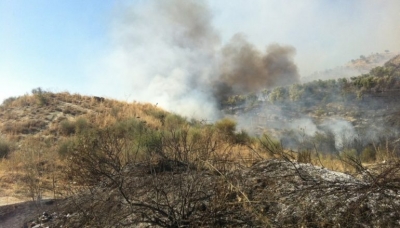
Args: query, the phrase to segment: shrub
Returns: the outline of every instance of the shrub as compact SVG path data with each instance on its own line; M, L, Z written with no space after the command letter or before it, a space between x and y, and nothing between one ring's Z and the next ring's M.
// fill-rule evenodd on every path
M5 99L2 104L2 105L7 106L12 104L17 98L15 97L10 97L6 99Z
M43 90L39 87L37 88L32 90L32 94L34 95L37 100L37 103L42 106L48 104L48 98L46 94L47 94L47 92Z
M237 123L233 120L231 119L225 118L215 123L215 126L219 133L226 139L233 139L234 135L235 135L236 127Z
M177 129L183 126L187 122L185 118L179 115L175 114L168 114L165 118L165 122L164 124L167 129Z
M2 140L0 140L0 159L3 158L7 158L11 150L11 147L9 143Z
M360 157L361 161L364 162L372 162L376 161L376 152L373 148L369 147L367 147L361 152Z
M246 145L252 141L251 137L249 135L246 131L242 130L241 131L235 134L235 144L244 145Z
M60 124L59 132L63 135L65 136L69 136L73 134L75 134L76 130L75 125L75 123L68 120L63 120Z
M270 156L280 156L284 155L284 150L281 143L280 142L276 140L271 138L269 135L265 134L263 134L263 136L259 138L259 145L258 145L260 152L262 152L266 153Z
M215 166L222 160L217 158L215 163L206 160L219 149L213 137L216 129L209 126L203 128L190 126L186 124L175 129L169 129L155 130L147 128L143 123L135 118L121 121L103 128L92 128L88 131L76 135L72 151L66 141L59 151L68 153L66 175L90 191L82 191L90 201L93 207L84 209L86 200L76 200L80 208L89 211L88 216L95 216L88 220L84 217L79 224L72 227L84 227L85 225L97 227L102 225L108 227L120 225L122 220L131 226L139 225L144 223L162 227L232 227L247 226L241 222L236 225L236 218L244 218L247 214L237 209L236 195L239 191L232 187L231 181ZM212 168L220 174L210 176L204 174L203 170L207 167ZM179 124L182 119L178 116L170 116L169 124ZM103 200L101 195L96 192L100 189L104 192L109 192L110 200ZM143 157L137 152L145 152ZM204 217L209 219L204 223ZM238 215L233 217L234 213Z
M275 87L277 88L273 89L270 95L270 101L273 103L279 102L283 102L287 97L288 96L287 89L283 87Z
M35 133L40 131L46 126L46 122L41 120L26 120L28 121L24 121L12 124L10 123L5 123L2 129L4 132L14 134L26 134Z
M336 153L337 151L335 143L335 136L333 132L330 130L326 129L323 131L316 132L315 136L313 138L314 143L313 143L318 151L320 152L331 153Z
M311 151L309 150L304 150L306 151L302 151L298 152L297 158L297 162L302 163L310 163L310 165L312 161L311 156Z
M74 145L74 141L72 140L67 140L63 142L58 146L58 151L57 151L61 158L65 158L67 155L71 153Z
M223 119L215 123L215 127L221 139L229 144L234 145L234 144L241 145L245 145L251 142L252 140L248 133L244 130L243 130L236 132L236 129L237 123L233 120L226 118Z
M80 133L89 128L90 126L88 122L85 118L84 118L81 117L77 119L74 124L75 126L75 131L76 133Z

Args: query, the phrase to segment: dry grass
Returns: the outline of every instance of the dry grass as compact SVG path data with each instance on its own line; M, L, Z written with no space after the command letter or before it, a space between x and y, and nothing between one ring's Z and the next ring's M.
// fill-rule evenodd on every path
M13 159L4 159L0 161L0 196L1 194L0 201L0 206L3 205L11 204L29 200L29 199L21 188L20 183L21 178L22 180L22 173L18 171L14 168L14 164Z
M2 131L10 135L19 135L36 134L44 131L46 135L56 133L58 128L57 124L63 120L67 119L72 121L80 117L85 118L94 125L102 127L112 124L120 120L135 117L146 123L149 127L153 128L162 127L161 118L167 114L165 111L150 104L143 104L135 102L128 103L110 99L106 99L102 102L96 101L93 97L83 96L76 94L70 94L66 91L61 93L43 93L47 100L46 105L38 105L36 96L30 95L24 95L8 102L1 108L8 111L3 110L0 115L3 120L0 126Z
M10 100L0 107L0 131L4 133L4 139L18 146L7 159L0 159L0 194L8 199L14 198L10 202L16 199L26 200L28 196L32 197L32 187L40 189L42 195L54 195L55 189L57 194L65 194L62 189L55 188L70 184L63 174L65 162L58 157L58 148L60 144L74 135L64 135L60 133L63 121L69 121L74 124L80 119L86 120L90 125L102 128L108 126L125 119L134 118L146 124L147 128L156 129L162 127L162 120L168 113L152 104L143 104L135 102L129 103L109 99L99 102L92 97L64 92L60 93L44 93L46 104L40 104L34 95L26 95Z

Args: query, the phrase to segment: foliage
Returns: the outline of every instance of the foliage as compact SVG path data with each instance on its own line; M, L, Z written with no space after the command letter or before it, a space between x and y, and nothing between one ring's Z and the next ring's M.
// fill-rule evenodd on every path
M273 89L270 95L270 101L273 103L278 102L282 102L286 99L288 94L287 93L287 89L284 87L275 87L277 88Z
M297 157L297 162L302 163L310 163L311 165L312 161L311 150L306 150L298 152Z
M244 96L239 95L235 95L230 97L229 97L226 102L227 104L228 105L232 107L237 106L239 106L245 103L246 99L246 97Z
M295 102L296 101L301 100L303 98L304 90L302 86L303 85L297 84L295 84L291 86L289 90L289 94L290 100Z
M78 117L75 121L65 120L61 121L60 124L59 129L59 133L65 136L70 136L76 133L80 133L90 128L90 125L86 119L82 117L79 118Z
M231 137L235 134L236 128L236 124L237 124L234 120L227 118L223 118L215 123L215 126L218 131L223 135L227 137Z
M372 69L369 74L365 74L349 79L344 78L325 80L317 80L302 84L294 84L290 86L282 87L276 87L272 89L265 89L260 92L265 101L267 100L272 103L286 103L295 102L310 107L316 105L318 106L326 104L330 102L349 102L356 101L356 99L361 99L366 96L372 95L377 92L382 92L395 89L400 89L400 71L394 67L390 66L385 66ZM247 97L244 95L237 95L229 98L226 102L232 107L242 104L239 102L241 97ZM247 99L253 105L255 94L248 94Z
M72 122L68 120L62 120L64 121L60 122L60 126L59 131L62 135L67 136L71 135L75 133L75 124Z
M39 104L41 106L47 105L49 101L48 94L49 93L43 90L39 87L35 89L32 89L32 93L35 97L37 100L37 104Z
M0 139L0 159L3 158L7 158L9 154L11 151L11 147L10 143L5 141L5 140Z
M263 134L263 136L259 138L258 144L259 150L260 152L265 153L272 157L279 157L283 156L283 157L287 156L284 154L286 154L282 145L280 142L272 138L266 134Z
M166 129L177 129L181 127L187 123L185 118L177 114L171 114L173 113L169 114L165 117L165 122L164 124Z
M65 158L70 154L72 153L74 146L74 141L72 139L68 139L60 143L59 144L58 149L57 151L61 158Z
M249 145L253 140L250 136L245 130L241 130L241 131L235 134L235 144L244 145Z
M316 146L317 151L322 152L329 153L333 153L337 152L336 146L335 143L335 136L333 132L329 130L325 130L323 131L318 131L313 138L314 145Z
M75 127L75 132L80 133L86 130L90 127L90 125L87 120L88 119L82 118L84 117L80 117L76 119L74 123Z
M12 104L16 99L17 101L17 97L11 97L4 99L4 100L2 104L3 106L7 107L7 106Z
M258 97L257 94L253 93L251 93L247 95L246 100L250 106L252 106L256 105L258 101Z
M369 146L365 148L364 149L361 153L360 156L361 161L364 162L375 162L376 160L376 152L373 147Z

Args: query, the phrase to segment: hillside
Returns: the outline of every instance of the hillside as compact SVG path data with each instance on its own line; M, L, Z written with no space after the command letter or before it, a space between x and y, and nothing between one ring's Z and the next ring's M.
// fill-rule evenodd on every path
M266 90L259 94L231 96L223 105L225 114L232 119L224 118L212 124L187 119L151 104L129 103L104 98L65 93L52 93L39 88L32 90L32 94L8 99L0 106L0 192L3 202L29 201L35 202L0 206L0 226L10 227L37 226L41 223L51 227L303 227L392 227L400 225L400 164L397 146L400 107L396 99L400 86L400 56L396 56L383 66L372 69L369 73L348 79L317 81Z
M167 113L154 105L135 103L130 104L114 100L97 97L82 96L77 94L72 95L67 92L63 93L54 93L43 91L39 88L33 90L33 95L26 95L16 98L12 97L4 101L0 108L0 131L3 136L14 137L21 139L27 136L32 136L50 138L58 140L63 136L68 135L68 132L64 132L68 121L73 121L80 118L80 117L91 123L95 123L101 125L106 125L122 118L133 117L140 118L152 127L156 127L161 124L160 119L157 115L164 115Z
M243 123L244 129L259 135L265 132L281 139L284 145L296 150L313 149L315 145L321 150L327 152L336 152L346 148L354 148L355 144L359 144L357 154L374 143L377 147L386 140L396 142L399 137L397 129L400 125L398 114L400 110L400 104L398 98L400 94L400 56L396 56L382 66L373 69L368 73L356 77L334 79L324 81L320 80L284 87L279 87L269 90L265 90L258 94L240 95L231 97L225 104L225 112ZM321 140L326 141L321 144Z
M361 55L359 59L354 59L348 62L343 66L335 67L335 68L313 73L314 74L304 76L301 81L305 83L311 81L320 79L322 78L326 80L331 79L348 78L367 73L374 68L382 65L389 60L400 53L395 53L387 51L383 53L374 53L367 56Z

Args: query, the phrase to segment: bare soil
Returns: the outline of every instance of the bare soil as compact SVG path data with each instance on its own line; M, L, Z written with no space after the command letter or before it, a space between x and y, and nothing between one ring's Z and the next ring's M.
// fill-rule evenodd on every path
M15 228L28 227L29 223L33 220L39 215L46 211L54 211L57 207L57 202L54 200L43 200L40 204L30 201L12 204L0 206L0 228Z

